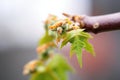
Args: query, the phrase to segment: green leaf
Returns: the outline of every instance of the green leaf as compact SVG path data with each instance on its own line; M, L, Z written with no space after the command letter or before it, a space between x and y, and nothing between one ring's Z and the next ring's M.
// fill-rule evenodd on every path
M67 76L66 72L70 71L74 71L73 70L69 64L67 62L63 56L56 54L53 58L49 64L49 68L53 70L55 74L59 77L60 80L67 80Z
M67 44L68 42L72 42L73 40L72 39L77 35L84 35L82 34L86 35L84 33L80 34L84 29L79 29L77 30L73 30L69 32L67 32L65 36L66 36L63 40L61 44L61 48ZM89 36L88 34L87 36Z
M52 42L54 39L54 37L48 34L48 32L46 32L44 36L40 39L38 45L47 44L45 43Z
M58 54L56 54L53 58L49 64L49 67L54 68L59 68L63 69L67 71L67 70L70 71L72 70L71 66L70 66L64 57Z
M88 50L88 52L92 54L90 55L96 56L95 51L94 53L94 49L92 45L92 44L89 43L88 40L83 41L85 42L85 47L84 47L87 52Z
M31 75L31 79L29 80L60 80L56 75L56 74L49 72L42 73L36 72L38 73L35 73Z
M72 41L72 39L74 36L70 33L69 32L63 40L61 44L61 47L60 48L64 47L71 39Z
M88 38L86 39L93 38L89 33L81 31L80 33L80 37L81 36Z
M55 69L52 71L54 71L54 75L55 73L56 75L59 79L60 80L67 80L67 76L66 71L60 68Z
M94 56L95 56L94 48L93 47L88 41L88 39L92 38L92 37L89 33L85 32L84 33L84 29L80 29L76 30L73 30L69 32L66 33L66 36L63 40L61 46L61 47L65 46L69 41L71 43L70 56L71 58L72 56L72 55L76 53L77 58L81 68L82 68L82 49L84 49L89 52Z
M81 40L83 40L82 37L79 39L79 36L77 36L73 39L75 40L70 44L72 44L71 47L70 52L70 56L72 56L74 52L75 53L76 53L77 58L81 68L82 68L82 49L83 49L85 45L83 41Z
M80 68L82 68L82 49L81 52L80 52L76 54L78 61L80 65Z

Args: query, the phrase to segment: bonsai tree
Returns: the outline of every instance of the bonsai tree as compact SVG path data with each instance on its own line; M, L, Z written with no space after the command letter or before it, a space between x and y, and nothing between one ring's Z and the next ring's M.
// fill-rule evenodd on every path
M72 57L72 55L76 55L77 58L80 65L80 68L82 68L82 50L84 49L90 53L92 54L90 55L96 56L92 44L87 41L93 37L90 34L90 32L96 34L103 32L105 32L115 30L119 30L120 28L120 13L108 14L107 15L95 16L76 15L71 15L64 13L62 14L66 17L63 19L59 19L57 16L53 15L49 15L47 19L46 19L44 23L45 23L44 27L45 29L45 33L43 37L39 40L38 46L36 50L38 54L38 58L35 60L33 60L28 63L24 66L24 69L23 74L30 74L31 76L30 80L67 80L67 72L73 72L74 70L62 55L57 53L55 50L58 48L62 48L69 43L71 44L70 51L70 57ZM60 47L59 45L60 42Z

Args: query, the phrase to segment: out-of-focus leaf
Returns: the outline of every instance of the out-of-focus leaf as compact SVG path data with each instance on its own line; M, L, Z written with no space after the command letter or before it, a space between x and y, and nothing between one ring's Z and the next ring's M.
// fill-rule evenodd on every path
M56 54L49 64L49 66L56 74L59 78L61 80L67 80L67 76L66 72L70 71L74 71L73 70L71 67L64 58L60 55Z
M31 75L31 79L29 80L61 80L56 76L57 75L50 72L38 73L38 72Z
M69 71L73 70L72 69L64 57L58 54L56 54L52 60L49 65L51 68L61 68L67 71L71 70Z
M73 71L73 70L69 64L67 62L64 57L58 54L56 54L50 61L49 63L46 67L46 69L49 69L47 70L44 69L45 67L42 66L42 70L40 65L40 70L38 66L37 72L32 74L31 76L31 80L67 80L67 72L69 71Z
M58 69L53 69L54 73L55 74L56 74L59 79L60 80L67 80L67 74L65 70L61 68L56 68Z
M42 73L46 72L46 66L43 66L39 65L41 66L37 67L36 71L37 69L37 71Z
M49 32L46 32L46 33L39 41L38 45L42 45L48 43L48 42L52 42L54 39L55 38L47 33Z

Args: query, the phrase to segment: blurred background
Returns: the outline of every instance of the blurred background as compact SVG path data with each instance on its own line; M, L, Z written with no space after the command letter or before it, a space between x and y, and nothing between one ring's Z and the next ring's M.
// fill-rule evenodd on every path
M71 14L76 14L80 15L82 14L94 16L92 15L99 15L112 13L120 11L120 0L0 0L0 76L1 80L28 80L28 76L23 76L22 73L23 68L24 64L37 57L36 51L37 43L40 38L44 33L43 23L48 14L54 14L58 16L62 16L61 13L65 12ZM102 33L96 35L92 34L95 38L89 41L94 45L96 54L97 55L96 57L92 57L89 53L85 52L83 54L83 67L81 70L74 55L71 60L69 57L69 45L62 49L63 54L66 58L73 66L76 70L76 74L69 74L69 80L120 80L120 75L119 77L120 71L120 64L119 60L120 54L120 42L119 44L120 38L120 31L114 31L110 32L106 32Z

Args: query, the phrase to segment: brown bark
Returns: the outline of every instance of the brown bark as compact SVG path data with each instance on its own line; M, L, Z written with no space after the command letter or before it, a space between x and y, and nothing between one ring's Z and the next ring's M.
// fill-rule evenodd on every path
M71 16L66 14L62 14L68 17L69 17L73 18L71 19L80 23L83 22L81 23L85 25L81 27L86 29L85 30L85 31L95 33L95 34L98 33L103 32L116 30L120 30L120 12L116 13L110 14L98 16L85 16L81 17L81 15L79 19L77 17L76 19L78 20L75 20L75 16Z

